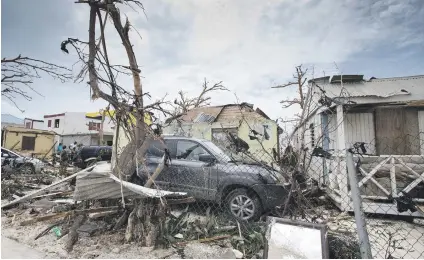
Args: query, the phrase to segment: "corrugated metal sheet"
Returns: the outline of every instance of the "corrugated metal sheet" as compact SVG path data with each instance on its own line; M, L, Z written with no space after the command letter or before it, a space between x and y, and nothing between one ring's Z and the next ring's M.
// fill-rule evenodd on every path
M211 107L205 107L197 108L190 110L185 114L179 118L181 121L186 122L193 122L199 115L203 113L204 114L216 118L217 116L221 111L223 107L224 106L213 106Z
M379 79L374 79L370 81L357 82L353 83L343 83L343 89L341 84L318 84L326 93L327 96L331 98L340 97L344 98L355 97L372 97L385 98L402 95L415 96L417 100L423 98L424 94L424 74L419 76ZM321 94L318 89L314 92Z
M347 147L353 147L353 144L357 142L365 142L366 144L367 152L374 155L376 151L375 146L375 134L374 117L373 113L349 113L345 115L344 120L344 124L346 143Z
M92 199L117 198L121 197L121 181L115 176L110 173L111 165L107 163L98 164L91 172L83 172L77 176L76 187L74 193L74 200L77 201ZM152 197L157 198L169 196L183 196L187 194L183 192L172 192L148 188L124 181L122 181L123 190L122 191L125 197Z
M373 114L371 113L349 113L344 115L344 121L345 137L346 147L352 147L355 142L366 142L367 153L375 154L376 151L375 146L375 130ZM329 148L337 151L338 147L338 137L337 132L338 126L337 121L336 114L328 116L329 132Z

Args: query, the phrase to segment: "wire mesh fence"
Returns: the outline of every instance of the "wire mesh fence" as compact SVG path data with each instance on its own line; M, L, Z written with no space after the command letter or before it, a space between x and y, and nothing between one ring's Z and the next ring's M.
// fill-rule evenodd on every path
M347 173L346 151L353 153L357 177L373 258L420 258L424 255L422 212L420 205L424 200L422 176L424 160L421 154L406 154L408 145L423 144L423 139L407 135L401 139L391 138L386 141L382 139L368 143L356 142L344 150L324 149L315 144L305 149L303 153L294 152L289 146L281 156L275 157L270 150L243 150L242 146L231 143L214 142L188 137L170 136L164 137L164 142L155 141L148 150L146 157L146 165L151 171L157 167L166 147L170 154L170 163L156 179L155 184L157 188L171 191L186 192L195 199L194 203L182 206L175 206L171 208L176 221L171 233L172 241L187 241L218 236L230 236L233 246L242 252L246 258L261 257L265 243L266 217L271 216L327 225L328 230L330 258L360 258L360 245L357 228L353 214L352 195ZM143 175L146 171L140 170L137 182L142 186L149 176Z

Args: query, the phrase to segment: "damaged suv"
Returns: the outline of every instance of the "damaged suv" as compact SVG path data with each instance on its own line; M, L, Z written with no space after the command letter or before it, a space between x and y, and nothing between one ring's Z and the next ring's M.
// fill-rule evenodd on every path
M164 168L155 181L158 188L173 191L186 192L197 200L217 203L224 206L227 211L237 218L243 220L257 220L264 212L282 204L288 193L289 186L278 172L265 164L256 162L235 159L233 155L226 152L210 141L193 138L170 136L164 136L165 146L162 141L156 140L152 142L146 154L146 164L151 175L160 163L166 148L169 153L171 162ZM133 182L142 186L148 180L143 167L133 174Z

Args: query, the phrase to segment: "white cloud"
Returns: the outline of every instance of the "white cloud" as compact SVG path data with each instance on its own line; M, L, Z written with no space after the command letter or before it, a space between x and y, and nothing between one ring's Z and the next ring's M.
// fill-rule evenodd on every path
M219 81L236 93L240 101L253 103L274 118L292 115L297 109L281 109L279 101L295 94L295 89L274 90L269 87L290 80L295 66L302 63L311 68L310 64L316 64L321 68L315 70L315 76L322 76L323 67L327 75L337 73L332 64L336 62L340 64L364 51L377 49L383 43L390 43L393 49L424 42L423 35L416 34L417 30L424 30L412 22L419 20L417 14L424 14L424 6L415 7L412 1L397 2L375 1L373 5L352 0L340 1L284 1L270 0L259 1L189 0L179 1L165 0L159 1L148 0L143 2L146 9L147 20L142 11L136 12L125 7L121 8L128 16L132 24L141 35L142 40L135 31L130 32L138 62L142 70L144 90L151 93L154 99L168 93L171 100L180 89L193 95L200 91L202 82L205 77L212 83ZM80 34L71 36L83 39L87 39L89 6L78 4L72 10L75 20L65 22L67 27L72 26ZM114 64L127 63L125 52L112 24L107 24L107 38L109 55ZM235 103L236 99L233 94L219 92L213 95L213 104ZM100 103L89 103L87 91L82 94L72 93L91 110ZM73 111L70 102L63 102L62 108L49 108L53 110ZM131 78L119 80L121 84L131 90ZM339 68L345 73L351 72Z

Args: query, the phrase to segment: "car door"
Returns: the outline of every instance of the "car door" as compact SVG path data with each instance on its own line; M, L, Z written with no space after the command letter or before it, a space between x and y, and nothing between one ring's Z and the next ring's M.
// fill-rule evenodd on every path
M204 154L210 154L200 143L189 140L177 140L176 158L172 160L172 163L170 171L171 190L176 191L186 192L190 195L198 199L202 199L209 200L209 183L211 168L208 163L203 162L199 160L199 155Z
M164 154L165 147L170 151L172 157L173 152L171 151L175 150L175 146L172 141L166 139L164 143L159 140L153 140L150 145L146 153L146 169L140 168L139 171L148 170L149 174L152 175L160 163ZM157 177L155 181L155 185L159 188L165 190L170 190L170 182L169 167L165 166L161 173ZM143 173L139 173L139 175Z

